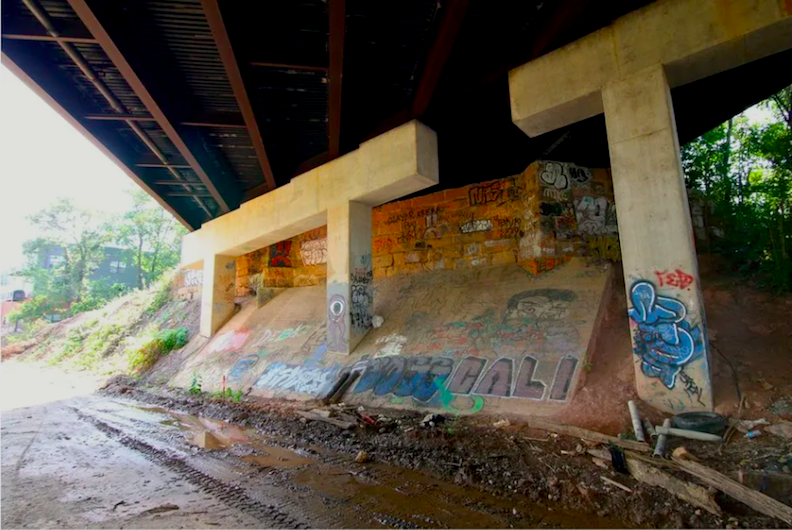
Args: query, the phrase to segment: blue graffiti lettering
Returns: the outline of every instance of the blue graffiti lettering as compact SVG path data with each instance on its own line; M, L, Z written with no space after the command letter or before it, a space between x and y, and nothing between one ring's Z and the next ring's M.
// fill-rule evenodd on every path
M642 372L648 377L658 378L669 390L676 386L677 377L685 365L700 357L705 352L700 326L691 327L690 323L686 321L687 309L683 303L675 299L657 295L655 286L647 281L638 281L631 287L631 297L632 307L627 313L636 325L633 338L635 354L642 359Z

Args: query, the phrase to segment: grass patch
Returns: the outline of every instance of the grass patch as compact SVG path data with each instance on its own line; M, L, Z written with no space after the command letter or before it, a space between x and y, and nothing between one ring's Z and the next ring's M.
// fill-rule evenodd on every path
M186 327L157 331L145 338L142 342L128 350L128 362L130 371L134 374L141 374L150 368L162 357L174 350L182 347L187 344L189 337L189 332Z

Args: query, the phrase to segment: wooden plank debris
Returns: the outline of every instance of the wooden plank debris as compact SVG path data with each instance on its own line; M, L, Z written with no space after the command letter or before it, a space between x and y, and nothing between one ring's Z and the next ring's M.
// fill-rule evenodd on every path
M792 508L755 490L751 489L728 477L700 463L677 457L675 461L687 472L707 484L719 490L759 512L783 521L792 526Z
M610 443L619 446L623 448L641 452L648 452L652 450L648 444L629 440L623 440L619 438L582 428L559 423L543 418L533 418L527 421L530 427L558 433L564 435L605 443Z

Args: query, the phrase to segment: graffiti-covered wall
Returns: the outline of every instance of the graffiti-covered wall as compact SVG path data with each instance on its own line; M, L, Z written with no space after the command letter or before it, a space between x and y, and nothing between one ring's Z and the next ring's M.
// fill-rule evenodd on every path
M244 296L259 287L297 287L323 284L327 277L326 265L327 257L327 230L325 226L242 256L237 259L237 296Z
M203 283L203 270L199 269L180 269L175 275L171 285L171 291L175 299L180 300L192 300L200 297Z
M375 278L440 270L448 270L518 263L533 274L549 270L575 256L588 256L611 260L620 260L620 254L611 180L609 170L584 168L568 163L540 161L532 164L522 173L510 177L428 194L417 198L393 202L373 209L373 274ZM237 261L237 295L245 295L256 282L264 287L288 287L318 285L326 282L327 238L326 226L240 257Z
M328 391L342 370L358 374L344 398L345 402L435 409L449 413L510 412L521 414L550 414L567 404L580 384L588 362L592 333L597 325L610 276L610 265L575 258L538 277L515 265L376 278L371 286L375 290L374 311L385 319L380 328L370 330L351 355L333 353L329 347L331 321L325 317L326 295L324 286L285 290L261 308L248 301L205 348L183 365L175 384L189 385L193 373L201 373L205 389L219 389L225 375L227 386L249 390L254 397L315 398Z

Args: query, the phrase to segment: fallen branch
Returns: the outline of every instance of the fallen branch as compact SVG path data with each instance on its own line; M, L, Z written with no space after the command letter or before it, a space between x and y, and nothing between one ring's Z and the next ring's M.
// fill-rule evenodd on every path
M355 424L351 422L343 421L332 418L327 417L327 418L313 412L309 412L297 410L296 413L301 416L305 418L310 420L321 421L333 425L342 429L349 429L355 426Z
M633 478L648 485L661 487L682 500L707 511L717 516L721 516L721 510L713 496L706 488L677 478L655 467L655 465L662 461L633 453L625 453L628 469ZM608 451L600 449L590 449L586 452L593 456L608 461L611 457ZM661 462L665 464L670 464L670 462Z
M600 476L601 479L605 482L629 493L632 493L632 489L609 478L604 476Z
M648 444L629 440L623 440L619 438L582 428L558 423L542 418L533 418L528 421L530 427L540 429L565 435L603 443L610 443L619 446L623 448L641 452L648 452L652 450Z
M759 512L783 521L788 524L792 525L792 508L755 490L749 488L702 464L676 457L674 461L687 472L707 484L719 490Z

